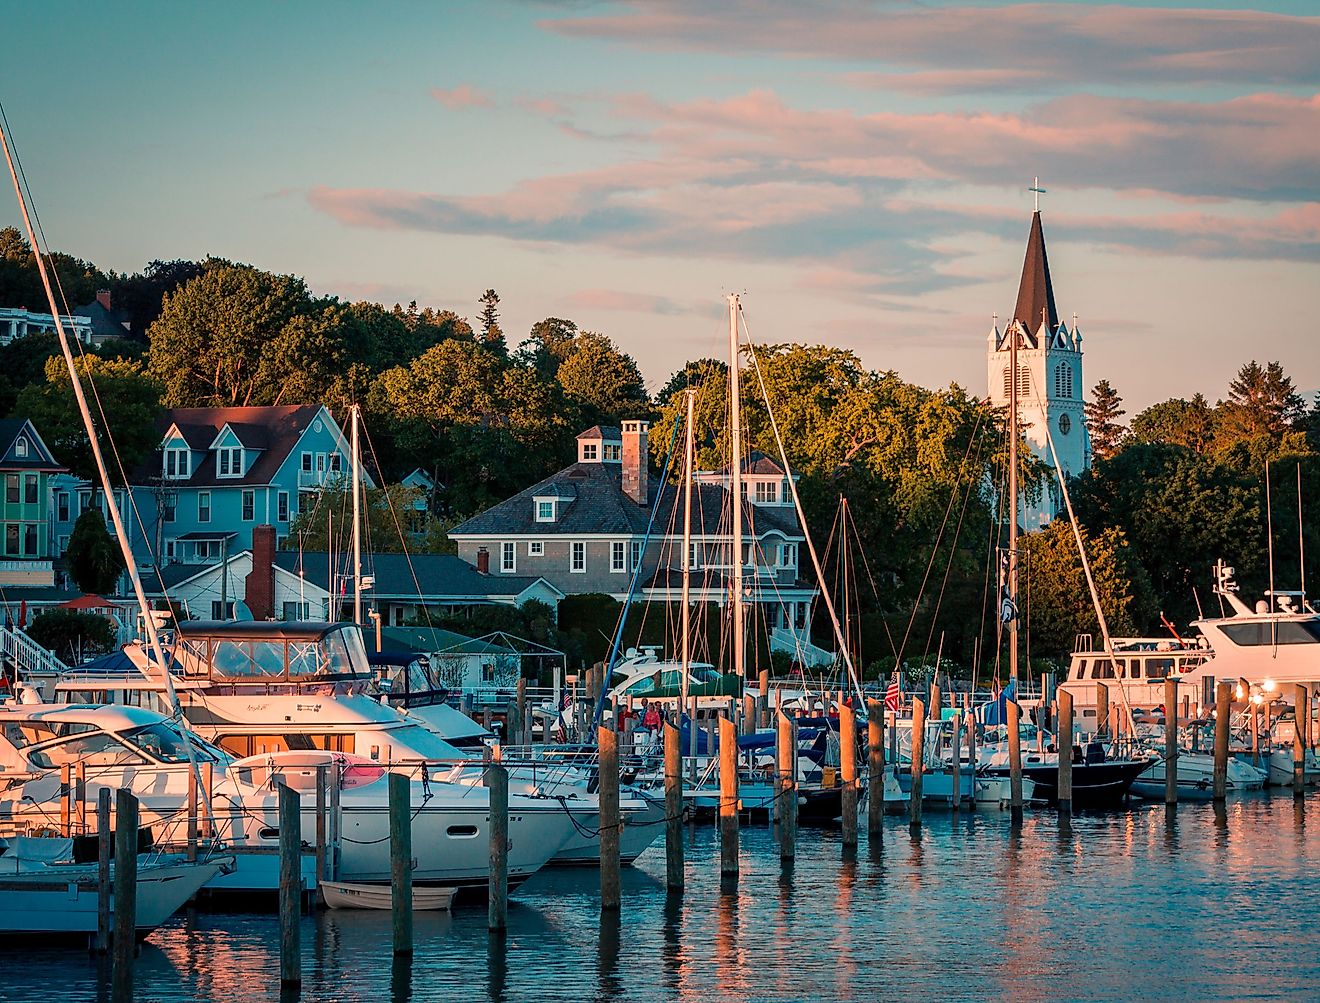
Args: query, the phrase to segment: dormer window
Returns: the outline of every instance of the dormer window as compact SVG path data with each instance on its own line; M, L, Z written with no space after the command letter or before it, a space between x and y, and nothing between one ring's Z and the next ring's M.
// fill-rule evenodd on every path
M241 477L243 473L243 447L222 447L217 450L217 476L222 478L229 477Z
M15 442L15 455L19 458L26 458L28 455L28 442L25 436L19 436Z
M606 462L621 462L621 445L617 443L602 443L602 459Z
M546 523L552 523L556 521L556 499L543 499L539 498L534 501L535 507L535 516L537 522Z
M777 504L779 484L777 481L757 481L755 484L755 501L759 504Z
M167 479L185 479L191 476L190 464L191 458L190 450L186 448L171 447L163 450L163 476Z
M593 462L599 460L599 444L595 442L587 442L582 444L582 461Z

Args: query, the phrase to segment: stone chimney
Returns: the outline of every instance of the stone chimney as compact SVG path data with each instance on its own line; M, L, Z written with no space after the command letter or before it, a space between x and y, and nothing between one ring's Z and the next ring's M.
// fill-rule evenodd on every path
M622 491L632 500L639 505L648 505L649 476L648 471L648 443L649 421L622 421Z
M274 572L276 537L275 527L270 525L260 525L253 528L252 557L252 570L245 580L245 601L255 620L261 621L274 619Z
M99 289L96 293L97 302L107 311L112 309L111 304L111 291L108 289Z
M476 559L476 567L479 573L485 574L489 574L490 564L490 555L489 550L485 547L480 547L477 552Z

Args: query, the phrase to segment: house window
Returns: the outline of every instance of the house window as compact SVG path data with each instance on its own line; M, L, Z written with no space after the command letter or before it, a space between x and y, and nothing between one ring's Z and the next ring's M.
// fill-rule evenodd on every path
M38 476L34 474L25 475L24 492L24 500L26 504L33 505L38 503L38 496L39 483Z
M536 502L536 522L555 522L555 501L538 499Z
M599 455L598 450L598 444L594 443L584 443L582 449L582 457L584 461L593 461L597 460Z
M530 541L528 544L528 552L529 556L544 556L544 541Z
M693 542L688 544L688 570L696 569L700 567L700 544Z
M208 561L219 558L220 541L200 541L195 544L194 552L197 559L203 561Z
M164 538L164 548L165 556L168 561L174 561L177 557L177 540L174 538Z
M784 543L779 545L779 566L786 568L795 568L797 565L797 543Z
M282 522L287 522L290 517L290 511L289 507L290 499L289 493L285 491L281 491L277 493L277 521Z
M164 450L164 467L163 472L166 479L187 479L190 475L190 451L185 448L169 448Z
M310 619L310 604L306 602L291 602L287 601L283 603L283 614L282 619L285 621L298 621Z
M24 525L23 546L23 552L24 556L31 557L37 556L37 544L38 540L37 527L36 523L28 523Z
M332 472L340 472L342 469L342 456L338 453L334 453L329 456L329 467Z
M512 573L516 571L516 544L513 542L503 542L501 545L501 573Z
M634 571L640 566L643 552L643 541L631 541L630 554L631 559L630 566L630 571Z
M20 500L20 476L17 474L6 474L6 502L9 504L19 504Z
M65 491L56 491L56 498L57 522L68 522L70 518L70 499L69 492Z
M174 522L176 517L177 497L173 491L163 493L161 500L161 513L162 521L168 523Z
M239 477L243 475L243 447L223 447L218 450L218 477Z
M79 491L79 501L78 510L80 515L88 510L91 504L91 491Z
M1020 368L1017 375L1018 397L1030 397L1031 393L1030 370ZM1009 368L1005 367L1003 371L1003 395L1006 399L1012 395L1012 382Z
M219 600L213 600L211 605L212 607L212 620L228 620L233 618L234 614L234 601L227 601L223 603Z
M313 469L313 454L309 452L301 452L301 470L305 473L311 473Z
M209 523L211 519L211 493L208 491L200 491L197 496L198 512L198 523Z
M626 550L624 541L613 541L611 544L611 558L610 569L611 573L622 573L626 570L625 565L625 558Z
M586 573L586 546L585 542L572 542L570 549L570 572L575 573Z
M11 556L18 556L20 543L20 529L19 524L9 523L5 525L5 554Z
M255 491L250 489L242 491L242 521L253 521L255 517Z
M62 535L57 538L57 554L54 556L61 556L65 554L67 550L69 541L69 535Z
M778 488L779 486L777 481L757 481L755 485L755 501L759 504L776 504L778 501Z
M25 458L28 454L28 444L27 439L23 436L19 436L15 442L15 455L19 458Z
M621 460L621 445L607 443L602 445L603 460L618 462Z

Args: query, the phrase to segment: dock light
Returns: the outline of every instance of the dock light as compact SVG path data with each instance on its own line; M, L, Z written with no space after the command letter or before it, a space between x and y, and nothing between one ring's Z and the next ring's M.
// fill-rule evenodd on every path
M1253 694L1251 698L1252 703L1258 706L1263 702L1263 697L1259 694Z
M1239 684L1235 690L1235 698L1238 700L1242 700L1245 696L1245 694L1242 686Z
M1266 679L1263 683L1263 688L1266 693L1273 693L1276 689L1276 684L1274 680L1270 679Z

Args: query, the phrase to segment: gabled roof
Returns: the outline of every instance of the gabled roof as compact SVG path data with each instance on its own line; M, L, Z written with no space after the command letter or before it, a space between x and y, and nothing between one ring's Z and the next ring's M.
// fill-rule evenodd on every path
M1012 318L1021 322L1028 332L1033 333L1039 329L1044 318L1048 323L1048 330L1053 331L1058 328L1058 318L1051 281L1040 214L1038 210L1033 214L1018 295Z
M93 335L101 338L116 337L127 337L131 330L131 317L126 311L112 307L108 308L97 298L89 303L76 309L73 314L89 318Z
M741 468L743 474L772 475L783 476L785 472L783 467L779 462L760 450L752 450L743 460ZM731 473L731 465L726 465L709 473L727 476Z
M450 538L480 536L565 536L602 535L639 536L646 533L651 507L636 504L621 490L622 470L617 464L576 463L458 525L449 532ZM706 537L729 535L725 510L729 492L722 484L696 483L693 492L693 533ZM792 511L754 506L743 501L744 523L750 535L777 531L791 537L802 537ZM533 500L550 494L566 481L576 489L576 499L561 508L555 523L536 522ZM670 484L664 489L652 532L657 536L672 532L671 527L683 525L674 517L681 512L681 494ZM655 499L663 486L660 478L649 474L648 498Z
M613 426L602 426L598 425L584 431L577 436L577 440L592 439L601 439L611 441L621 441L622 437L620 428Z
M478 654L515 655L519 653L513 649L484 639L476 639L442 628L387 626L382 628L382 636L394 647L421 653Z
M0 420L0 467L7 469L21 469L56 471L64 469L55 459L29 419L15 418ZM16 452L16 443L21 433L27 438L28 449L26 457L19 457Z
M257 407L179 408L168 410L157 420L157 433L162 441L171 429L176 429L194 451L205 453L201 461L193 466L191 477L173 482L181 486L228 486L269 484L303 435L318 417L333 422L321 404ZM227 424L245 446L260 451L244 477L216 478L216 456L208 450ZM158 450L149 456L133 475L133 483L140 484L155 480L160 474L160 454Z

